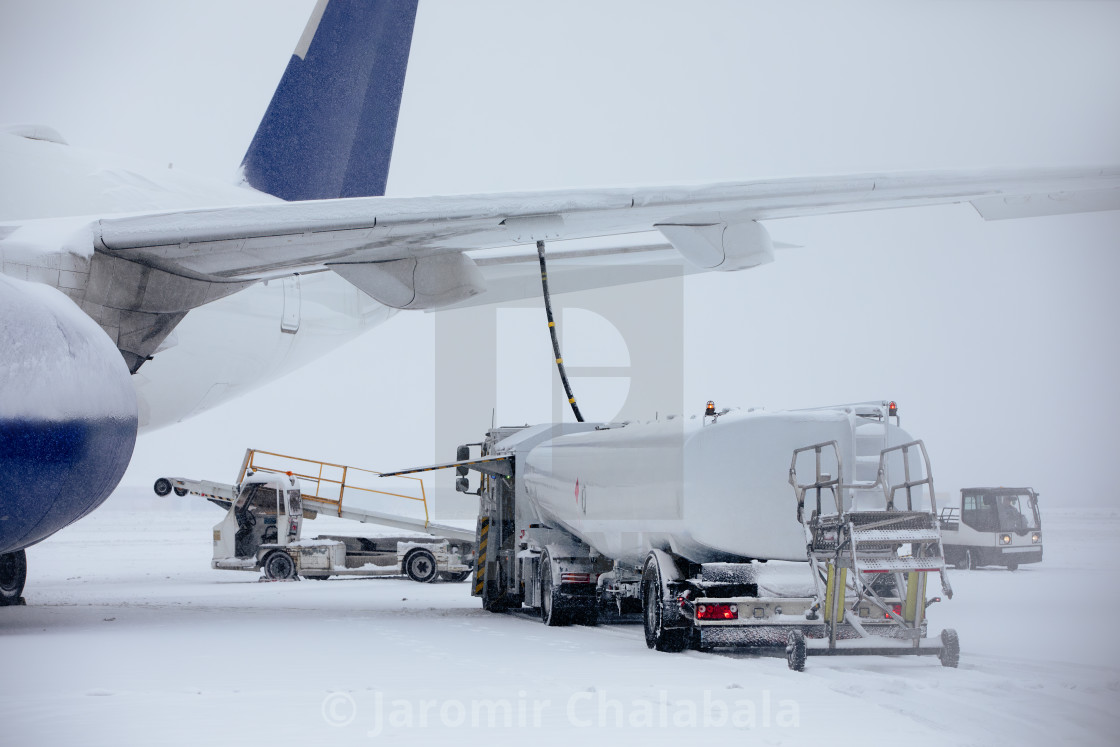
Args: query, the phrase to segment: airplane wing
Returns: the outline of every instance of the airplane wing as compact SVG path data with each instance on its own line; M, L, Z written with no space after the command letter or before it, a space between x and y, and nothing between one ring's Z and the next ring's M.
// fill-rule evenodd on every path
M758 263L734 256L746 237L735 233L735 227L772 219L964 202L970 202L985 220L1120 209L1120 167L1104 169L989 172L942 172L770 180L687 187L658 187L407 198L370 197L217 208L102 219L97 224L96 249L112 256L170 272L216 280L252 280L328 268L346 276L345 265L381 264L547 241L595 238L658 231L669 241L648 248L624 245L594 253L631 256L634 265L644 263L646 251L663 251L670 245L701 269L738 269Z
M82 306L98 320L98 308L118 320L117 344L135 372L188 310L259 281L296 274L333 271L386 306L403 309L436 309L529 297L540 290L535 243L583 240L581 248L557 248L557 292L615 285L699 271L744 269L773 261L773 244L762 222L793 217L968 202L986 219L1120 209L1120 168L916 173L765 180L697 186L626 188L433 197L366 197L160 212L94 219L80 235L89 237L94 255Z

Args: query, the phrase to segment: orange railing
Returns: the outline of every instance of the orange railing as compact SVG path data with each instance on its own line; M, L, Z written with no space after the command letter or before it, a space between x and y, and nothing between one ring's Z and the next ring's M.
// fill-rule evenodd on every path
M423 479L400 475L387 480L409 480L419 489L419 496L364 486L360 483L366 480L372 482L380 479L381 472L254 449L248 449L238 479L238 483L242 482L247 472L260 470L293 475L301 480L301 494L306 499L311 499L334 506L341 517L343 500L347 493L353 493L403 499L420 502L424 510L425 524L430 522Z

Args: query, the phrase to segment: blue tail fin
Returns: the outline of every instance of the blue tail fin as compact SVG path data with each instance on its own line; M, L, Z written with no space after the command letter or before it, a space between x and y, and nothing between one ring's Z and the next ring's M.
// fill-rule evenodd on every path
M418 0L319 0L303 35L242 162L244 176L252 187L288 200L299 200L380 195L385 191L417 7Z

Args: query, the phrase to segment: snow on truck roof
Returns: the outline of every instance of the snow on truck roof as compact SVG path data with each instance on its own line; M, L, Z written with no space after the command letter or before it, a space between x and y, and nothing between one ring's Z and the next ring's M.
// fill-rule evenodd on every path
M275 486L300 488L300 484L298 479L292 475L288 474L263 470L258 470L254 472L247 473L242 482L242 485L255 484L270 484Z

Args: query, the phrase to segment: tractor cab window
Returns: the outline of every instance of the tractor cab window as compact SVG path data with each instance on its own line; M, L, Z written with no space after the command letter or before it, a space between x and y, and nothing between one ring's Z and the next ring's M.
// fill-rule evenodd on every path
M964 495L961 516L961 521L968 526L977 531L984 532L994 532L999 530L999 522L996 514L993 496L978 494L974 495Z
M289 514L292 516L299 516L302 512L302 504L300 491L298 489L294 489L287 492L288 498Z
M1037 506L1031 499L1030 495L1004 495L996 497L996 512L999 519L999 531L1022 533L1040 528Z
M1040 524L1036 501L1028 494L1002 493L964 494L961 515L961 521L975 530L983 532L1015 532L1020 534L1040 528Z
M276 490L270 486L263 484L252 484L245 489L246 495L243 504L243 508L251 508L256 514L267 515L275 515L277 511L277 497Z

